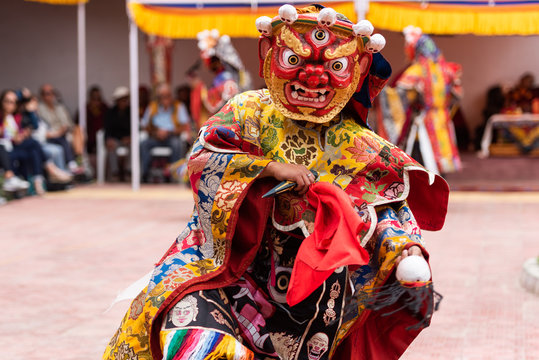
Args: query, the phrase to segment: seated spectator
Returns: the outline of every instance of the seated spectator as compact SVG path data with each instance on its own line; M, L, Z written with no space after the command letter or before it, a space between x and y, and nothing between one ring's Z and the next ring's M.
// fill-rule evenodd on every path
M88 100L86 107L86 149L89 154L96 154L96 135L99 130L103 128L105 116L107 112L108 108L107 104L103 100L101 89L97 86L94 85L89 89ZM79 123L78 114L75 122Z
M73 122L66 107L58 102L54 89L51 85L47 84L42 86L40 91L41 101L38 106L38 116L47 123L48 129L46 134L47 142L62 146L69 171L75 174L80 174L85 170L79 165L82 161L83 140L79 130L75 129ZM73 137L72 142L68 141L67 136L70 132ZM79 155L79 163L76 162L75 154Z
M37 97L31 94L30 90L26 88L17 91L18 100L20 105L19 110L22 116L21 124L31 127L32 131L32 137L39 142L47 157L52 160L55 165L62 170L66 170L65 165L66 165L64 151L61 145L47 142L46 136L48 127L46 123L37 115L38 101Z
M484 109L482 110L483 120L482 124L475 128L475 139L474 144L475 150L480 150L481 146L481 142L488 120L492 115L497 114L502 112L506 106L507 101L506 96L501 85L498 84L491 87L487 90L486 99L486 103Z
M189 85L188 84L184 84L179 86L175 89L175 100L185 105L187 110L190 116L190 105L191 89Z
M14 173L12 169L9 157L9 154L3 141L0 138L0 169L4 170L2 188L4 192L15 192L21 190L26 190L29 186L28 182L17 177ZM3 137L3 126L0 126L0 137ZM0 200L0 203L4 202Z
M147 108L150 102L150 91L147 85L140 85L138 90L139 96L139 119L142 119Z
M44 176L46 171L51 180L58 182L67 182L71 181L71 175L56 167L47 157L39 143L31 137L31 133L32 129L30 124L23 124L21 115L16 113L17 105L17 95L12 90L5 90L0 97L0 101L2 105L2 132L3 138L10 149L8 148L11 165L15 172L33 181L35 192L39 195L44 193Z
M522 75L517 84L509 93L509 103L510 107L515 108L517 113L528 113L532 112L532 103L535 98L539 98L539 89L533 85L535 80L533 74L529 73L526 73Z
M141 143L142 181L147 183L152 159L151 152L152 148L161 146L171 148L172 153L169 159L169 163L174 163L184 156L187 146L187 142L191 140L190 127L190 119L185 105L174 101L170 87L166 84L161 84L157 89L157 101L151 102L146 110L141 124L148 132L149 137Z
M179 86L175 90L175 100L179 103L184 105L187 111L190 120L189 124L193 137L196 137L198 133L198 127L193 120L191 113L191 101L190 103L191 95L191 89L188 84L184 84Z
M129 147L130 143L130 119L131 113L129 101L129 92L128 88L124 86L120 86L115 89L112 96L114 101L114 106L107 111L104 125L108 162L107 160L109 170L106 174L119 175L120 181L124 181L124 164L120 166L118 157L116 151L119 146Z

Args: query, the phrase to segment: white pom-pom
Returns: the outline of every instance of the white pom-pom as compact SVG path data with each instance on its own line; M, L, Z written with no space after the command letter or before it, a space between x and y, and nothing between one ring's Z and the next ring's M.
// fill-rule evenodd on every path
M267 16L258 17L255 23L257 30L263 35L269 38L272 34L272 28L271 23L272 19Z
M209 30L204 30L200 32L197 35L197 39L200 40L206 39L209 35L210 34Z
M417 41L422 34L422 32L421 28L413 26L414 25L408 25L410 26L406 26L403 30L403 33L405 37L405 42L410 43Z
M337 19L337 13L334 9L330 8L323 8L318 15L317 19L319 24L323 26L329 27L334 25Z
M219 38L219 42L223 44L229 44L231 43L231 39L229 35L223 35Z
M210 36L215 39L218 39L220 35L219 34L219 30L217 29L212 29L210 32Z
M287 24L290 25L294 23L298 18L298 16L297 11L295 7L289 4L285 4L279 8L279 15L282 21Z
M374 27L370 21L366 20L361 20L356 24L352 26L352 28L357 37L358 36L369 36L373 33L374 29Z
M428 263L426 261L422 256L410 255L401 260L396 270L396 277L399 281L412 282L418 282L416 281L424 282L430 280L431 274Z
M416 31L417 28L416 27L412 25L410 25L406 26L403 30L403 34L406 35Z
M366 50L371 53L376 53L380 51L385 47L386 43L386 41L384 37L380 34L375 34L370 37L370 39L366 45Z

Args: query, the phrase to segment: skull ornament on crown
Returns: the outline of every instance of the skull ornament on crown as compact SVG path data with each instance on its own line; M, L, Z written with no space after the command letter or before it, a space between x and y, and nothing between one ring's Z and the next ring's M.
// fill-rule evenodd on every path
M261 35L259 42L260 76L264 78L276 106L285 116L297 120L304 120L315 123L324 123L330 121L342 110L354 93L360 89L371 65L372 54L380 51L385 45L385 39L379 34L372 35L373 27L369 21L363 20L354 24L331 8L324 8L318 4L301 9L297 9L290 5L283 5L279 10L279 15L273 18L263 17L257 19L256 25Z

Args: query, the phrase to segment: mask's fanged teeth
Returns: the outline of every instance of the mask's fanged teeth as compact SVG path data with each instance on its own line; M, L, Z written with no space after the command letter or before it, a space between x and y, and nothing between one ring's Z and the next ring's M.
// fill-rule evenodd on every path
M291 96L295 99L299 98L298 97L298 92L294 90L293 92L292 90Z
M320 102L324 102L326 100L326 96L325 95L321 95L318 99Z
M319 93L321 95L326 95L324 94L328 91L324 89L322 90L320 90Z

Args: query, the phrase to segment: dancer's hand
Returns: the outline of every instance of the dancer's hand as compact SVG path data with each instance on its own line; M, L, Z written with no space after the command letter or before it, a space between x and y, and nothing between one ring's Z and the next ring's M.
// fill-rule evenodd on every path
M408 256L415 255L424 257L422 251L420 247L416 245L415 245L413 246L412 246L406 250L403 250L400 256L397 257L396 261L396 265L397 267L401 260Z
M305 193L308 190L309 186L315 182L315 176L303 165L291 164L276 162L275 161L268 164L262 173L260 177L273 177L280 181L294 181L297 185L294 189L301 195Z

